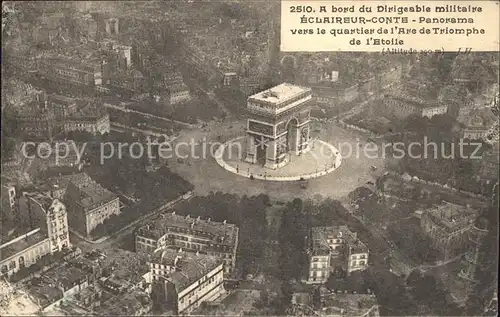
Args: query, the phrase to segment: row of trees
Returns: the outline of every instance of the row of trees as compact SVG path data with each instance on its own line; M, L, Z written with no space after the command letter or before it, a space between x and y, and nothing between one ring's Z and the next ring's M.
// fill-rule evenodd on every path
M498 188L494 195L494 200L490 208L487 209L483 215L488 224L487 228L488 232L484 239L479 251L481 261L475 276L479 283L476 284L466 303L469 315L480 315L489 304L494 295L494 291L497 289L498 273L498 256L499 244L498 240L499 206ZM490 314L492 317L498 315L498 306L495 312L494 309Z
M441 259L442 255L438 250L431 246L432 244L430 239L421 229L418 224L411 221L403 221L390 224L387 229L389 237L407 256L417 263L421 264L427 262L433 262Z
M133 160L127 159L117 159L107 164L102 168L97 171L93 169L92 177L103 186L108 188L112 191L116 191L115 185L119 184L119 189L123 192L140 199L139 203L125 207L119 215L113 215L95 228L91 234L94 237L102 237L113 233L136 220L141 216L157 208L167 201L173 200L182 194L192 190L193 185L177 174L173 172L167 167L163 165L156 173L145 173L143 168Z
M176 213L193 217L200 217L204 219L211 218L213 221L220 222L226 221L239 226L239 239L237 253L237 267L239 272L244 276L249 273L254 273L263 261L264 255L264 248L267 242L268 233L269 234L266 217L266 209L270 204L270 200L268 196L263 194L256 196L249 197L245 196L241 197L235 195L218 192L202 197L196 196L187 202L176 208Z

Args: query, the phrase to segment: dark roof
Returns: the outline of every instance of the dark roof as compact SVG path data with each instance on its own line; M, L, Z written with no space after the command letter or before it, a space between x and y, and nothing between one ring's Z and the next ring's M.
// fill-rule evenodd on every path
M72 175L69 185L75 188L80 194L80 198L79 203L87 208L101 203L105 203L113 200L117 198L117 196L93 180L85 172L84 173Z

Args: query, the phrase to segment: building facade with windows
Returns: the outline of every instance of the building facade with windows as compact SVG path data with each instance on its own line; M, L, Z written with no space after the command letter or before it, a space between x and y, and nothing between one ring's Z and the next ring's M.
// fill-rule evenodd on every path
M23 136L35 138L47 138L50 140L57 131L56 119L54 113L50 107L48 107L47 96L43 91L35 95L37 98L25 104L21 104L13 109L9 109L9 113L11 114L11 118L16 124L18 133Z
M191 99L189 88L184 84L180 84L176 85L173 85L168 87L169 97L170 104L178 104L187 101Z
M102 135L110 132L110 121L109 114L105 113L99 114L76 114L67 119L64 123L64 132L78 131L82 131L87 132L93 135Z
M31 226L21 234L14 237L2 237L2 245L0 245L0 264L2 276L10 276L23 268L28 267L36 263L42 256L66 249L71 247L69 235L66 206L59 200L38 193L36 194L29 194L22 198L26 202L27 210L23 210L23 218L28 218Z
M314 284L326 282L332 271L338 268L342 269L348 274L354 271L365 270L368 266L369 251L365 244L358 239L356 233L351 231L345 226L340 226L336 227L312 227L308 249L309 261L309 266L308 283Z
M403 96L399 94L393 93L388 93L383 100L384 107L387 114L392 115L398 118L405 118L410 116L415 115L422 117L432 118L434 116L439 115L446 114L448 110L448 106L445 104L433 102L428 102L414 97L408 96Z
M450 259L467 251L468 241L468 233L473 226L474 221L478 214L477 211L467 206L463 206L447 202L443 204L432 208L423 212L421 218L421 227L425 233L432 241L432 246L441 252L444 260Z
M65 195L65 200L68 206L69 222L71 227L85 235L89 235L94 228L112 215L120 213L120 204L119 197L103 187L93 180L85 173L73 175L68 184Z
M236 252L238 244L238 227L233 224L215 222L210 219L191 218L189 215L185 216L178 215L174 213L165 213L159 218L142 227L136 232L135 243L137 252L142 252L153 253L156 249L169 246L177 248L181 248L187 252L196 252L220 258L224 264L225 273L231 273L235 267L236 257Z
M68 97L54 94L48 97L48 102L53 111L56 120L63 120L77 111L77 105L75 99Z
M55 57L45 58L38 61L38 72L44 77L50 80L67 84L73 84L93 87L102 85L102 61L97 59L94 60L80 61L70 57L59 56Z
M13 220L17 213L16 190L15 186L11 184L1 184L1 202L2 214L1 212L2 219Z
M189 314L197 308L204 302L212 301L218 298L225 293L224 284L224 265L220 258L201 254L186 253L181 250L163 248L155 251L153 255L150 263L153 286L153 297L157 302L162 303L178 314Z

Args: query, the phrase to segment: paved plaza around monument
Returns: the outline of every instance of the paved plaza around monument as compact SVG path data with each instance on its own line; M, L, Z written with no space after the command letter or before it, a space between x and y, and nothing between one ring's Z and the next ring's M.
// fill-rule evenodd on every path
M276 199L287 199L291 197L312 198L317 195L339 199L346 197L351 191L369 181L373 181L383 170L385 160L381 158L369 158L361 154L359 157L347 156L342 158L342 164L334 171L324 176L308 180L308 188L303 188L300 181L280 182L261 180L238 176L222 168L213 156L202 159L196 158L186 158L181 164L174 159L169 160L169 168L180 175L189 179L195 186L194 194L203 195L218 191L226 193L250 196L272 192ZM244 136L244 127L246 123L241 120L210 125L206 131L195 129L182 131L181 136L174 142L187 142L204 140L224 143L232 139ZM344 142L351 144L354 148L358 142L364 143L368 137L357 131L347 130L332 123L317 123L321 131L313 133L312 137L323 140L335 146ZM376 166L377 170L373 171L370 166Z
M267 168L257 164L252 164L244 161L242 150L246 148L246 141L244 137L240 137L231 140L221 145L215 155L215 159L220 166L226 170L240 176L262 180L273 181L294 181L305 180L323 176L332 172L340 166L342 161L341 156L337 149L332 145L326 142L319 140L312 140L309 151L299 155L293 153L289 153L288 158L288 162L285 166L274 169Z

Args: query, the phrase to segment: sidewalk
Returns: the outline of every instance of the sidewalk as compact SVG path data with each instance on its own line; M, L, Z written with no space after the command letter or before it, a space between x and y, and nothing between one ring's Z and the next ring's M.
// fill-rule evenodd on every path
M76 231L70 228L69 231L73 234L77 236L79 238L88 243L95 244L99 244L107 240L111 236L106 236L101 238L97 240L91 240L86 237L82 235Z

